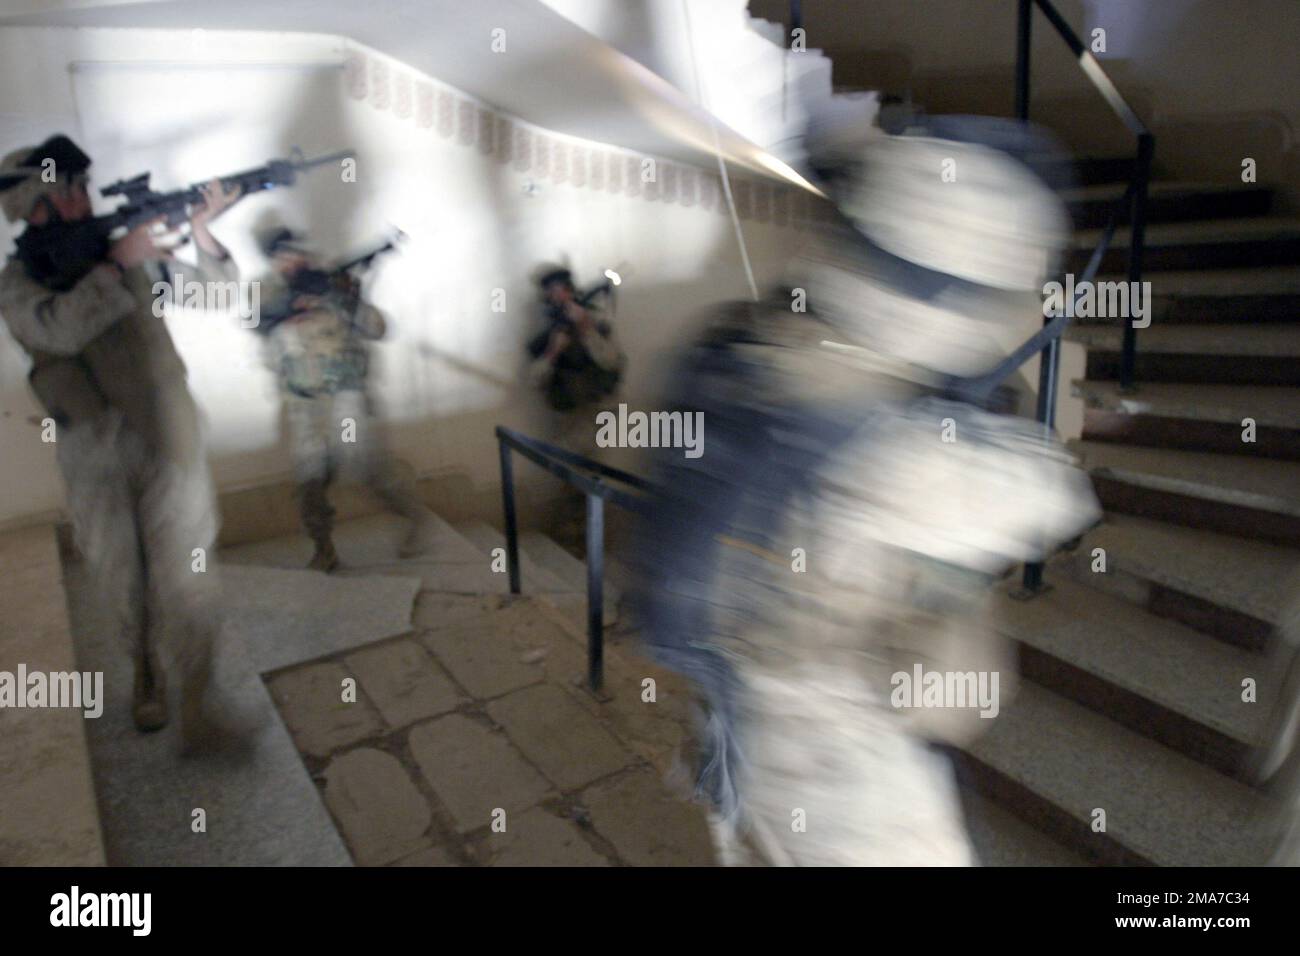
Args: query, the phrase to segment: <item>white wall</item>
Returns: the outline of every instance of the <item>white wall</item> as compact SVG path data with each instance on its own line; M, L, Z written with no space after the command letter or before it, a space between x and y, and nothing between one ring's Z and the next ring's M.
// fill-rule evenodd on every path
M536 299L528 275L540 260L567 259L584 283L615 262L632 264L616 318L631 361L625 391L629 402L648 401L659 386L665 359L708 302L744 295L747 288L730 222L715 202L712 210L581 186L506 161L483 149L477 126L484 104L339 38L308 35L127 30L2 29L0 38L0 152L63 129L97 158L93 173L99 183L150 168L160 189L261 163L298 145L309 155L349 146L358 150L357 182L343 182L337 170L320 170L295 188L254 197L229 212L214 229L250 276L262 267L248 233L270 211L312 232L326 256L366 245L392 223L410 233L410 246L377 269L370 288L375 303L390 311L392 334L378 350L378 389L397 453L425 476L466 476L475 488L495 482L494 423L537 429L536 398L518 387L523 342L536 327ZM286 477L290 471L271 377L259 363L258 340L229 317L180 312L168 321L190 373L192 388L210 423L211 461L220 486L228 490ZM0 350L0 524L58 508L62 498L52 447L41 444L21 350L4 334ZM796 240L795 230L750 220L742 224L760 280L773 274ZM534 137L591 150L598 147L529 128ZM466 143L457 124L462 108L474 121ZM490 310L495 289L505 289L507 312ZM599 147L602 155L628 157L616 149Z

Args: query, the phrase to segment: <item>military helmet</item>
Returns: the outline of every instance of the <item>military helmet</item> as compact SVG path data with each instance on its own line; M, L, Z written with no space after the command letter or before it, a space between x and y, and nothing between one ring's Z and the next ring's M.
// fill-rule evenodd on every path
M991 117L931 117L900 135L880 136L869 145L860 175L840 203L841 210L869 240L905 261L987 287L1006 290L1035 291L1054 270L1071 228L1063 204L1029 163L1039 155L1052 152L1055 144L1044 133L1019 122Z
M72 139L63 134L55 134L39 145L22 147L7 154L0 163L0 208L8 222L15 222L28 216L39 199L56 191L64 184L84 175L92 160ZM47 176L48 169L53 171L53 176Z
M1018 122L988 117L924 117L896 136L877 131L863 140L855 161L844 164L834 197L842 217L792 268L791 286L808 286L810 304L844 331L854 344L947 375L970 376L992 369L1008 352L1007 342L1017 337L1002 330L1010 323L1020 324L1041 307L1042 284L1055 272L1071 231L1064 205L1035 169L1038 159L1059 156L1063 151L1045 134Z
M552 283L560 282L566 285L570 288L574 287L573 279L571 270L561 267L548 269L541 274L538 279L538 285L544 290L548 288Z

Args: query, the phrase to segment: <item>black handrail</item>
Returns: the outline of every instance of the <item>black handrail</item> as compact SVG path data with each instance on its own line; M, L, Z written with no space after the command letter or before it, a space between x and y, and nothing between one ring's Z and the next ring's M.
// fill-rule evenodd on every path
M1154 136L1124 99L1076 33L1049 0L1018 0L1016 76L1016 114L1019 119L1028 120L1030 95L1030 41L1033 5L1038 7L1077 58L1085 74L1137 139L1137 154L1128 189L1113 206L1108 223L1080 281L1079 293L1094 279L1122 216L1127 212L1130 224L1130 245L1128 261L1128 282L1140 284L1145 236L1147 198L1154 147ZM1012 355L1023 355L1022 362L1041 349L1040 369L1036 417L1048 430L1055 425L1060 353L1060 336L1074 311L1074 302L1067 303L1066 315L1045 323L1044 328ZM1137 332L1130 317L1125 319L1120 372L1120 390L1133 391ZM1029 596L1043 591L1043 563L1025 564L1021 596Z
M510 590L512 594L521 594L521 571L518 553L518 531L514 492L512 450L586 493L588 683L593 691L599 691L603 683L604 505L606 501L632 511L643 512L647 505L646 497L629 493L601 479L608 478L650 494L656 491L655 486L638 476L606 465L502 426L497 426L495 432L499 446L504 517Z

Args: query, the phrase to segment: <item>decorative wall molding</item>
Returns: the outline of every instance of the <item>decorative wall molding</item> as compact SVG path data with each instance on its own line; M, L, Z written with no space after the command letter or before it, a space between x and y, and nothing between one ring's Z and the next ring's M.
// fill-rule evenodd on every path
M475 151L517 171L559 185L692 208L724 215L730 214L716 171L560 134L501 112L373 50L350 46L346 53L342 78L347 96L404 122L414 120L416 127ZM764 178L732 177L732 192L738 218L785 228L806 229L826 207L804 191L768 181Z
M417 86L416 101L416 125L423 129L429 129L433 126L435 115L435 91L431 83L422 80Z
M412 80L411 75L405 72L400 72L395 76L394 90L393 114L398 118L404 120L409 119L413 113L412 98Z
M370 102L372 106L381 111L387 110L390 106L389 77L390 71L388 61L378 57L370 57Z

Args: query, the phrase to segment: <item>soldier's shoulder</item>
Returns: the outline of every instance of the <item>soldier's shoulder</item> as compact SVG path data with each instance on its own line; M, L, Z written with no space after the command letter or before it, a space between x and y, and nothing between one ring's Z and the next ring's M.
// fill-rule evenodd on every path
M11 295L19 290L27 287L31 281L28 277L22 263L11 256L0 270L0 297Z
M12 280L18 278L27 278L21 262L16 258L11 256L6 259L2 268L0 268L0 280Z

